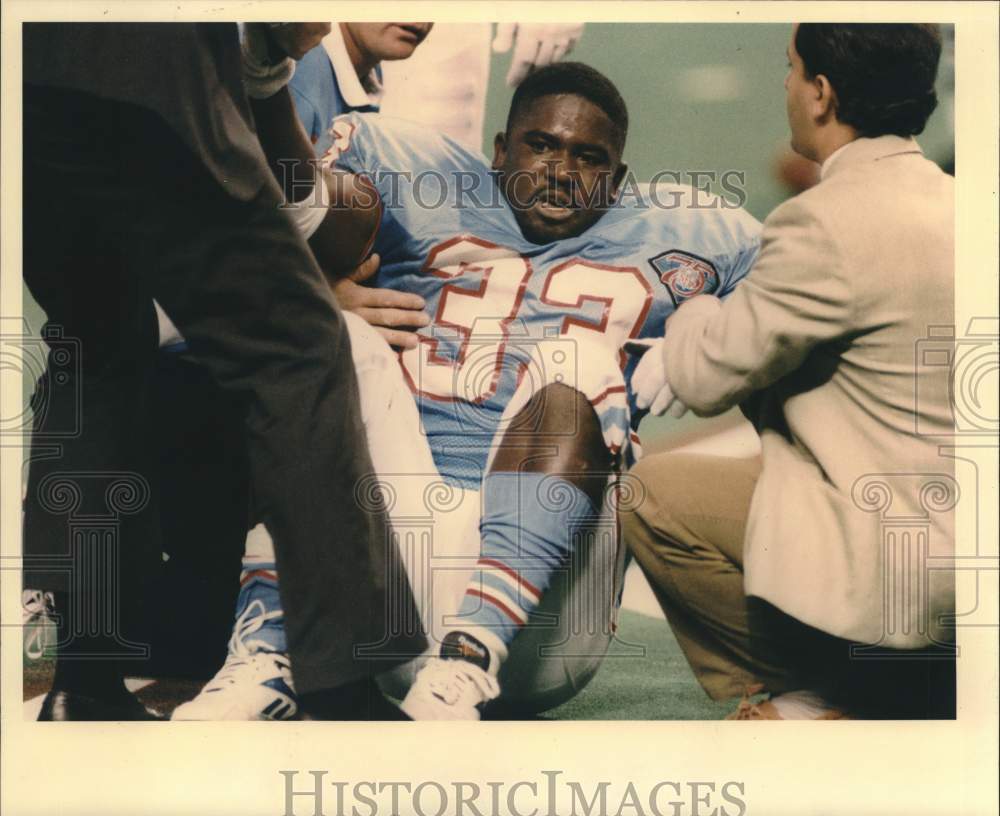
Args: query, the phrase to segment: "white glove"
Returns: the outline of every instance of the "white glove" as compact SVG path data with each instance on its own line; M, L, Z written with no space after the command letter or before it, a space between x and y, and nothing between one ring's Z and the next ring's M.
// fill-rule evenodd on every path
M249 96L254 99L263 99L271 97L283 88L290 80L294 72L295 63L289 56L271 64L266 30L269 23L239 23L244 86Z
M645 346L645 351L631 378L632 389L635 394L637 408L641 410L648 407L651 414L659 416L665 413L676 419L682 417L689 409L676 398L666 378L664 356L664 338L650 340L632 340L625 344L625 350L635 354Z
M560 60L570 52L582 35L584 24L498 24L492 48L495 53L505 53L514 47L510 68L506 78L506 84L510 87L517 87L533 70Z

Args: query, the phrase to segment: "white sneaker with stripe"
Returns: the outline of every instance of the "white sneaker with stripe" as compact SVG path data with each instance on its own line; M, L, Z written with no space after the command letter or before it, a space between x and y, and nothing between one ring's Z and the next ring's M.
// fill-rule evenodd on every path
M498 660L481 640L466 632L451 632L444 637L438 657L431 658L421 670L400 707L413 720L480 720L482 706L500 695L500 688L495 675L499 665ZM496 644L495 651L503 648L501 644Z
M267 623L280 617L281 610L267 612L260 600L251 603L237 621L229 646L229 652L222 668L194 699L178 707L172 714L171 720L284 720L294 718L298 711L288 655L268 648L266 643L250 637Z

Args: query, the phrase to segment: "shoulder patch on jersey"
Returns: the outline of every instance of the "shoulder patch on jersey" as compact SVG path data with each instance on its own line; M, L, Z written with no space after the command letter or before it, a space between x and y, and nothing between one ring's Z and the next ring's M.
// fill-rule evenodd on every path
M682 250L672 249L648 259L649 263L667 289L675 305L679 306L682 302L697 295L714 293L719 286L719 276L713 264L708 260Z
M338 118L333 120L328 134L333 142L321 158L321 162L327 166L332 167L340 156L349 150L352 137L357 127L351 122Z

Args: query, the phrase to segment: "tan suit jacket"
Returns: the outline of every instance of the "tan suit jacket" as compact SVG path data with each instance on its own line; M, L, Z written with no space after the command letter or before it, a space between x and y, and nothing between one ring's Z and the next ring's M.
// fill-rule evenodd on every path
M667 377L677 396L697 413L711 416L739 403L759 429L764 467L753 497L744 548L746 590L812 626L850 640L907 649L950 638L941 617L954 611L953 573L947 571L947 558L955 553L951 507L958 500L951 459L939 454L939 446L953 430L947 360L954 320L954 180L925 158L914 140L885 136L854 141L842 150L817 186L778 207L765 222L760 257L746 279L723 305L708 296L692 299L668 321L665 348Z

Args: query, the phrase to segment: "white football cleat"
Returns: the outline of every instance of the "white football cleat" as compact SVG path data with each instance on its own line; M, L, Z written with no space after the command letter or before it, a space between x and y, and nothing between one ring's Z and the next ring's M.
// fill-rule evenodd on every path
M266 623L282 616L281 610L266 612L263 602L253 601L238 619L229 644L229 652L222 668L205 686L196 698L177 707L171 716L172 720L214 721L219 720L282 720L294 718L298 710L288 655L268 648L265 642L248 638Z
M44 656L47 646L55 644L55 622L54 597L52 592L45 592L38 590L22 590L22 617L24 654L30 660L38 660Z
M499 696L500 688L494 674L487 670L494 661L484 643L464 632L453 632L445 636L440 651L441 657L432 657L420 671L401 706L402 711L414 720L479 720L481 716L480 706Z

